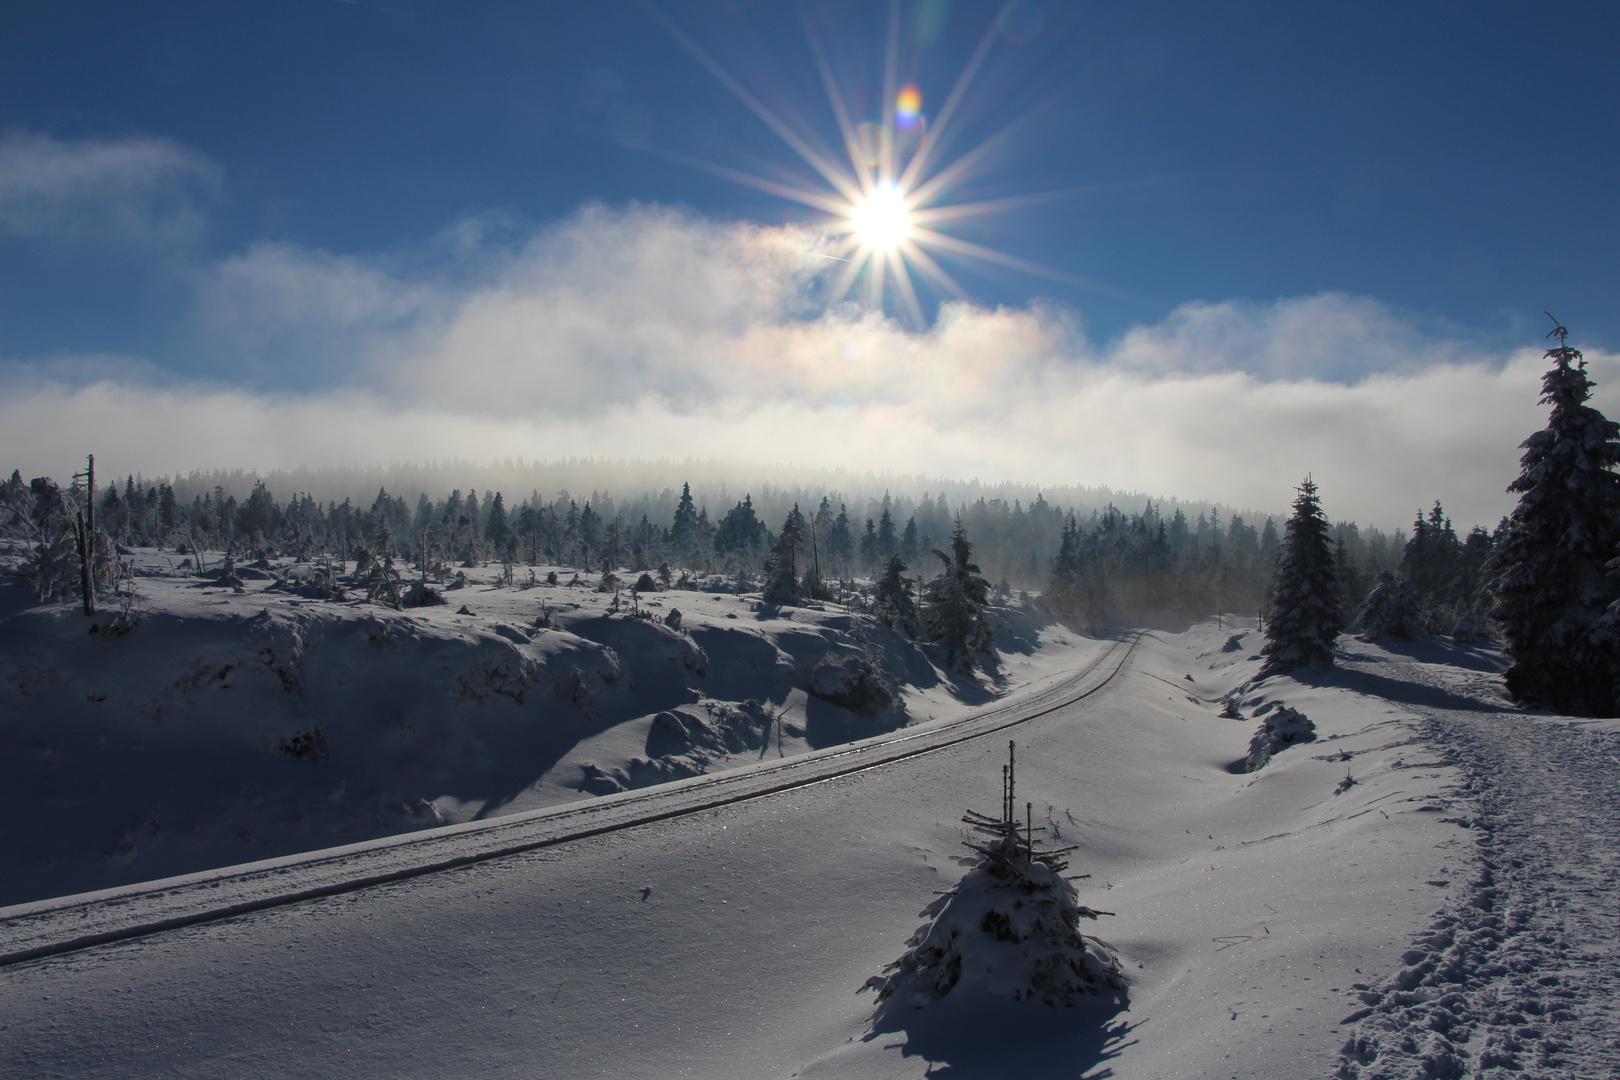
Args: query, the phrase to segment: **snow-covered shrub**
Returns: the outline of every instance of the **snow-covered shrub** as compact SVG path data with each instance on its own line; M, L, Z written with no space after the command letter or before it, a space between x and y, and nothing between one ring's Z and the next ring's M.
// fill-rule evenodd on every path
M447 603L442 593L423 582L418 580L403 595L402 602L405 607L417 607L443 605Z
M965 843L977 855L964 860L971 867L954 888L941 895L921 913L929 920L908 939L906 952L860 988L875 990L880 1012L904 1005L919 1008L960 988L974 988L1016 1000L1038 999L1049 1005L1072 1005L1082 996L1126 987L1118 961L1104 943L1079 932L1080 921L1108 914L1079 904L1077 888L1062 874L1069 864L1063 858L1072 848L1044 850L1012 820L997 820L971 811L963 820L988 840Z
M825 656L812 673L809 690L812 695L855 712L882 712L894 703L894 689L870 660L861 655L847 655L841 657Z
M280 750L285 754L297 760L321 761L329 755L329 744L317 723L309 731L299 731L289 738L283 738L280 743Z
M0 488L0 516L8 534L25 540L29 555L17 571L41 599L64 599L81 588L80 565L69 506L59 486L49 478L37 478L25 487L15 470L11 480Z
M1266 717L1251 741L1249 754L1245 762L1245 770L1251 772L1257 771L1270 761L1272 756L1293 743L1315 740L1314 725L1305 714L1286 706L1279 706Z
M683 616L679 608L671 608L668 613L664 616L664 623L670 630L680 631Z
M1376 585L1366 598L1357 620L1362 629L1361 639L1373 643L1381 638L1392 638L1398 640L1414 640L1422 636L1422 632L1416 596L1405 582L1398 582L1390 571L1379 571Z
M1472 611L1468 609L1464 609L1451 629L1451 636L1455 642L1467 644L1479 643L1488 640L1489 636Z
M636 582L634 588L636 592L641 593L657 591L658 585L650 574L646 573L642 573Z

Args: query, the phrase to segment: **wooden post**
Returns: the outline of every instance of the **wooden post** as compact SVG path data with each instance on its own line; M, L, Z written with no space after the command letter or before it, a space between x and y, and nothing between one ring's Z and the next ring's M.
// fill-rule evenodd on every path
M819 555L816 531L815 516L813 515L809 518L812 536L812 550L814 563L815 579L818 588L821 587L821 574L819 564Z
M87 530L85 513L81 509L76 516L75 529L80 565L83 612L86 616L93 616L95 612L95 596L93 586L93 575L91 567L91 542L87 534Z
M75 527L76 544L81 567L81 588L84 612L87 616L95 613L94 574L95 532L94 505L96 492L93 453L88 458L86 471L83 475L86 479L88 495L85 508L77 512ZM75 480L82 474L74 473Z
M1032 830L1032 803L1026 801L1026 813L1027 817L1026 834L1026 851L1031 859L1033 855Z
M92 555L93 550L95 527L95 510L94 505L96 493L94 462L94 454L89 454L87 468L87 482L89 493L87 504L87 513L86 526L88 531Z
M1007 788L1008 801L1006 811L1005 820L1012 822L1016 821L1015 800L1015 743L1009 739L1008 783Z

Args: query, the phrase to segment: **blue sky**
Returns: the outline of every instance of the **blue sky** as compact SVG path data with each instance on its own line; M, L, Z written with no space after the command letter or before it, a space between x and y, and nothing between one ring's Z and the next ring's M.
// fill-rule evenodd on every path
M967 364L957 381L985 377L969 360L918 357L946 341L944 292L919 279L924 325L908 319L891 296L882 340L851 346L850 310L828 324L826 272L783 248L813 246L826 215L678 160L824 189L812 170L645 7L628 0L582 3L251 1L239 3L58 3L11 8L0 20L0 350L12 383L64 402L93 384L143 393L233 395L241 408L298 408L340 391L374 416L520 417L567 399L572 437L595 453L646 449L605 431L628 415L654 427L703 413L734 435L700 450L749 454L748 423L792 401L800 421L875 414L879 383L794 366L758 375L751 397L711 370L767 332L815 354L828 343L906 379ZM1000 134L1003 140L943 195L951 203L1067 192L1069 197L943 225L950 235L1047 268L1048 274L941 256L972 312L1020 314L1031 364L1001 383L1039 396L1059 369L1071 394L1088 378L1121 377L1150 397L1182 378L1250 379L1244 401L1324 380L1353 395L1371 378L1423 379L1450 372L1480 394L1541 338L1548 306L1599 359L1619 347L1614 57L1620 22L1612 5L1016 3L998 25L1002 4L912 0L901 5L898 73L934 119L976 48L994 41L938 152L941 164ZM811 144L836 147L840 138L807 41L817 34L856 121L882 117L887 7L874 3L695 0L659 10L756 99ZM933 471L1118 472L1066 478L1203 497L1262 500L1265 491L1217 479L1246 467L1237 456L1206 477L1105 448L1054 460L1043 443L989 447ZM1436 496L1472 484L1480 519L1496 514L1508 476L1473 478L1461 458L1423 479ZM433 393L445 378L529 379L508 411ZM284 463L307 440L286 447L222 446L256 461L199 461L153 442L139 467ZM490 343L549 332L537 313L605 312L529 358ZM651 330L617 341L612 310L632 287ZM1341 447L1290 456L1285 473L1321 472ZM512 429L518 451L546 457L571 449ZM635 383L635 393L579 382L580 367ZM737 292L722 303L680 292L694 281ZM1400 521L1408 508L1379 512L1366 477L1362 514ZM362 453L360 441L308 451L338 461ZM929 469L897 436L892 465ZM817 450L773 448L759 456L820 461ZM924 426L940 401L915 399L908 420ZM713 256L701 269L682 269L683 244ZM1493 470L1529 430L1509 429ZM695 322L670 330L671 312L696 310ZM1533 407L1502 422L1535 425Z

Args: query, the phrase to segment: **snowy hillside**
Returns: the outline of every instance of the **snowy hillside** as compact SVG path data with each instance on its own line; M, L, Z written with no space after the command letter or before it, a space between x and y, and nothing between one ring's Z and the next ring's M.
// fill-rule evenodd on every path
M0 785L35 823L0 838L0 904L95 889L541 807L803 752L962 711L1017 691L1050 667L1039 646L1071 637L1060 627L1039 628L1021 608L1000 608L1002 665L976 680L950 673L942 656L834 603L782 608L734 591L730 579L698 579L693 590L600 591L601 576L541 566L508 585L497 568L469 570L425 605L407 588L403 610L364 598L364 587L341 575L327 585L314 565L283 562L221 574L216 555L211 579L181 572L182 557L143 548L128 556L136 575L93 621L60 604L38 604L23 585L0 586Z
M1270 679L1234 696L1258 669L1258 633L1206 625L1144 635L1114 677L1072 705L1026 707L1022 724L760 795L763 763L700 782L737 798L506 857L0 969L0 1012L8 1029L0 1069L9 1075L317 1076L346 1071L398 1076L1029 1077L1609 1077L1620 1062L1612 1014L1620 737L1614 726L1514 711L1501 695L1493 651L1441 641L1390 649L1347 641L1334 671ZM1071 845L1081 904L1116 914L1085 930L1106 940L1128 978L1122 998L1063 1009L954 995L871 1028L872 997L856 990L900 953L923 908L963 874L964 810L994 811L1008 737L1018 740L1018 793L1057 842ZM0 949L117 915L110 903L58 901L0 912ZM311 856L257 876L226 873L185 886L229 900L240 888L298 890L336 865ZM478 825L343 854L350 871L399 865L433 837L476 846ZM685 790L679 783L590 803L609 811ZM1259 771L1244 771L1257 742L1271 747Z

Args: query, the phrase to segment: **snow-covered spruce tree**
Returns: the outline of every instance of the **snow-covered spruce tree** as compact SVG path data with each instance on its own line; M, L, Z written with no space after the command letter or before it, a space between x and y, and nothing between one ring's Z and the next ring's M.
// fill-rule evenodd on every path
M1267 641L1261 652L1265 659L1258 677L1291 671L1303 667L1332 665L1332 647L1343 627L1328 521L1321 508L1316 486L1308 475L1299 487L1291 518L1287 523L1270 596L1270 615L1266 627Z
M1522 442L1521 475L1507 488L1521 497L1484 568L1495 603L1489 615L1499 625L1510 664L1504 679L1513 701L1576 715L1616 715L1614 644L1600 623L1607 608L1620 597L1620 583L1607 575L1606 566L1620 544L1620 476L1612 470L1620 460L1620 426L1586 403L1593 392L1581 352L1566 345L1567 330L1556 325L1558 345L1545 353L1554 364L1544 376L1541 402L1553 406L1547 427Z
M1064 520L1061 527L1059 549L1051 564L1051 572L1045 595L1056 609L1063 614L1073 614L1079 604L1082 572L1082 534L1072 511Z
M1398 581L1389 570L1380 570L1377 583L1367 596L1357 618L1363 640L1373 642L1383 638L1402 640L1414 640L1422 634L1418 600L1404 581Z
M924 619L931 639L945 645L951 663L965 674L971 672L973 654L995 657L994 638L986 613L989 602L989 584L980 574L980 568L971 562L971 547L963 522L958 518L951 536L951 553L933 552L944 564L943 573L929 583L924 601Z
M1108 945L1080 933L1079 922L1108 914L1079 904L1077 889L1063 873L1071 847L1048 849L1034 843L1043 829L1019 826L1010 781L1001 819L971 811L961 820L986 839L964 843L975 855L964 878L926 907L921 915L929 920L907 940L908 950L860 987L876 991L879 1012L902 1007L919 1008L960 988L979 988L992 995L1069 1006L1084 995L1124 989L1126 982Z
M899 630L909 636L916 636L921 630L916 606L909 591L913 580L903 575L907 567L901 556L897 553L887 559L883 573L874 586L873 612L885 625Z
M77 507L51 478L37 478L25 486L16 471L3 487L0 511L6 535L21 538L26 543L27 557L18 572L30 585L40 599L66 599L82 588L81 566L76 551L72 516Z
M802 539L805 522L796 504L785 521L777 541L765 563L765 581L762 592L765 601L780 604L791 604L797 602L800 587L797 571L797 549Z
M697 512L690 490L690 482L683 482L683 487L666 540L667 547L674 553L678 565L685 567L692 565L697 536Z

